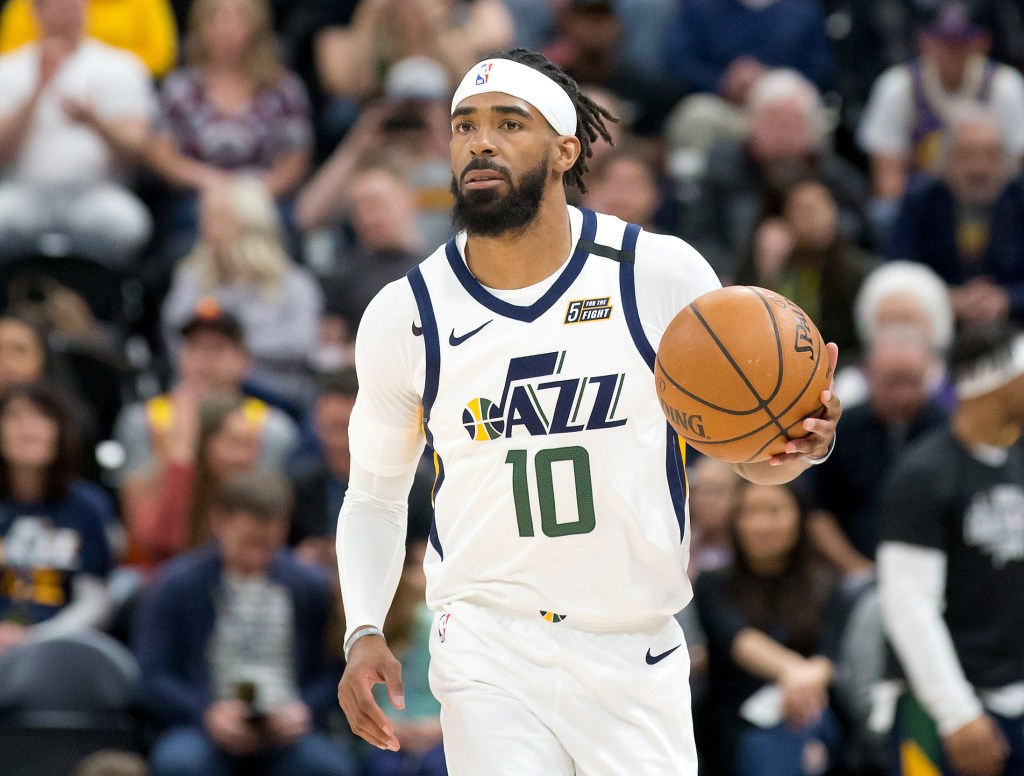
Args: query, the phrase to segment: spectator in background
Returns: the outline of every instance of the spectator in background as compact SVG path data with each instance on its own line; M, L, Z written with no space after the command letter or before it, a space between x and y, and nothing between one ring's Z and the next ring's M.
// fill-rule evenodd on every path
M382 94L389 68L408 57L426 57L442 65L446 71L450 82L454 83L487 52L508 47L513 41L514 29L512 17L500 0L360 0L348 25L328 26L318 34L315 46L320 81L330 94L346 100L361 102Z
M47 352L45 343L41 335L27 323L17 318L5 316L0 318L0 396L4 395L10 388L18 384L38 381L44 376L47 363Z
M438 62L425 57L412 57L394 65L387 75L385 97L365 106L347 135L300 193L296 207L296 221L303 230L333 229L343 220L347 206L351 205L350 189L353 176L369 157L386 155L388 164L406 180L415 193L416 216L424 244L445 242L453 232L450 213L452 203L449 146L450 134L450 88L448 75Z
M244 772L267 776L351 776L356 772L348 755L319 731L323 713L335 705L335 668L326 657L325 634L332 601L328 583L322 575L299 564L283 547L292 498L285 479L270 471L250 471L227 480L214 499L213 541L169 563L143 602L134 630L133 645L142 668L142 700L170 728L156 743L151 754L151 776L228 776Z
M665 117L686 91L679 84L657 72L635 67L625 60L623 48L628 39L623 26L621 11L612 0L569 0L558 14L557 23L558 35L550 44L540 49L546 56L565 70L580 84L602 87L615 94L628 114L631 126L641 136L659 135Z
M429 651L430 640L434 632L434 615L425 603L426 578L422 569L427 540L420 539L409 543L394 599L384 624L384 636L401 664L405 706L392 715L396 736L401 736L402 746L401 751L369 750L364 767L365 776L447 776L440 720L440 705L431 692L428 681ZM385 688L378 685L373 688L378 705L386 698Z
M313 143L307 92L299 79L281 65L277 52L267 0L195 0L189 15L187 67L174 71L163 83L160 104L160 122L147 157L163 180L187 192L177 205L170 227L171 251L181 255L194 237L197 224L198 191L236 176L257 176L275 198L285 202L307 174Z
M991 37L988 31L971 23L966 5L946 2L942 5L931 23L923 27L918 37L920 55L908 63L894 66L883 73L873 87L857 134L860 146L870 157L875 203L873 207L880 234L886 234L893 223L900 199L911 181L922 174L939 173L943 166L941 134L950 129L955 113L966 105L981 103L990 109L999 127L1010 159L1019 162L1024 150L1024 76L1010 67L987 58Z
M289 257L282 242L283 234L276 206L264 186L254 178L238 178L208 187L202 192L200 211L200 241L189 255L181 261L162 309L163 332L172 352L181 344L181 327L189 321L198 305L213 302L219 309L230 312L239 322L252 361L248 379L252 386L294 408L305 407L312 398L310 367L318 342L323 296L315 277Z
M726 0L680 0L678 14L669 26L664 43L665 70L668 75L702 92L721 95L728 102L740 106L746 102L751 88L758 78L772 68L791 68L797 70L821 90L829 86L832 73L832 61L822 13L818 5L807 0Z
M874 269L867 275L853 304L855 326L862 350L868 351L881 332L892 327L915 329L930 347L938 360L935 369L928 377L928 393L937 397L939 405L948 408L956 401L945 379L944 356L953 338L954 322L947 286L937 274L925 265L904 261L889 261ZM868 393L867 382L859 366L849 365L838 370L836 376L836 390L846 407L865 401Z
M221 394L243 396L243 381L249 369L250 357L245 345L241 326L235 317L214 304L205 303L197 307L191 319L181 328L182 344L177 354L177 367L174 384L170 391L147 401L130 404L120 413L115 430L115 438L124 448L125 460L118 470L116 480L121 485L153 466L159 468L165 464L171 436L182 432L183 428L196 428L198 407L206 398ZM284 412L249 395L244 399L248 414L258 422L262 465L281 470L297 441L298 433L294 423Z
M827 185L838 206L838 229L844 236L859 243L867 239L867 223L864 210L868 197L867 183L857 169L828 148L827 127L820 97L813 85L794 71L773 71L760 79L749 96L750 128L748 140L724 139L715 143L709 151L705 170L699 180L700 193L694 206L685 209L681 234L703 253L722 278L734 278L738 262L749 244L760 213L780 211L779 199L785 190L807 176L817 177ZM670 146L678 145L668 128Z
M691 559L688 568L690 575L694 578L704 571L721 569L728 565L732 556L730 524L738 502L741 479L727 463L714 458L703 456L697 459L688 473L690 514L691 520Z
M820 91L825 91L832 79L832 62L824 17L818 3L813 0L680 0L677 14L664 36L664 72L684 89L700 93L684 99L676 113L680 136L692 135L686 143L706 150L716 135L741 136L745 127L744 111L756 82L772 69L791 69L797 71Z
M878 569L880 596L888 636L910 683L909 691L899 700L894 733L901 755L898 773L938 772L987 776L1010 776L1024 771L1024 699L1020 692L1024 679L1024 541L1024 455L1024 339L1004 321L966 330L952 347L948 361L960 401L948 425L917 441L896 465L883 492Z
M114 561L106 530L117 520L113 506L103 490L81 480L80 449L76 426L64 399L50 388L38 383L12 387L0 400L0 602L0 654L33 640L102 626L109 612L106 578Z
M852 311L854 299L864 278L876 260L850 242L840 231L838 206L828 186L819 179L809 178L792 185L783 195L780 216L767 218L755 229L752 250L736 275L736 283L770 288L793 300L815 321L824 339L838 344L842 360L855 361L858 350ZM780 230L780 235L766 235L764 230Z
M807 525L809 511L806 495L795 485L764 485L743 483L731 524L733 561L726 569L702 573L696 580L695 599L701 624L707 636L709 663L708 727L711 738L702 750L712 773L739 776L825 772L838 761L841 735L838 720L829 706L829 690L835 671L832 659L842 628L842 608L832 582L816 573L810 559ZM769 684L774 684L778 697L765 704ZM764 707L756 712L754 696L759 693Z
M348 484L350 460L348 425L358 388L357 376L353 366L321 377L320 391L313 410L314 431L319 448L317 453L302 460L292 477L295 494L289 541L299 556L332 572L338 571L335 553L337 518ZM417 475L410 493L408 509L408 537L424 537L428 534L433 518L431 495L434 477Z
M0 167L0 259L40 251L80 254L109 265L121 265L132 259L151 234L151 217L141 201L124 187L125 167L139 155L149 131L151 85L147 71L136 56L85 36L84 0L34 0L33 8L41 31L41 40L0 57Z
M365 160L353 174L346 188L345 201L354 235L354 244L339 257L337 269L324 278L327 316L340 318L345 324L350 335L354 333L364 310L375 294L388 283L401 278L422 259L424 242L417 218L416 198L414 192L400 171L395 169L384 156L376 155Z
M150 569L187 549L193 548L209 539L210 503L217 488L233 474L255 468L259 462L261 419L250 403L235 395L216 395L207 399L199 406L195 425L179 421L172 425L168 436L166 457L157 465L127 481L122 489L123 510L133 556L129 559Z
M820 509L815 512L810 525L811 535L817 551L855 586L869 577L873 571L879 533L879 498L887 475L902 453L912 442L945 422L947 413L937 404L932 385L933 378L942 360L918 328L891 326L880 331L871 341L865 354L862 367L868 386L867 400L852 407L844 418L843 446L825 462L807 475Z
M919 262L933 268L950 287L950 298L956 319L965 326L1010 318L1024 321L1024 182L1016 172L1000 123L992 112L977 107L960 113L948 128L942 178L928 179L906 194L893 230L889 256Z
M132 52L145 64L153 78L159 79L173 67L177 58L177 27L168 0L86 0L87 35L117 48ZM8 0L0 14L0 53L6 53L40 38L40 32L32 7L37 0Z
M657 227L655 222L664 204L664 191L652 150L634 142L633 144L614 147L591 162L587 183L588 191L581 199L582 205L593 210L613 215L628 222L638 224L647 231L658 232L667 231Z

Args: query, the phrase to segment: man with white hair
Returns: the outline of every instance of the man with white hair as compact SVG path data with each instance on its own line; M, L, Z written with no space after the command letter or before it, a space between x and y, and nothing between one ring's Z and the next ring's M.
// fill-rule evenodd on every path
M988 58L992 34L972 22L964 5L946 2L940 9L932 22L921 29L918 36L920 55L908 63L895 66L884 72L874 84L857 133L859 145L870 157L876 208L881 226L890 225L894 210L910 181L921 174L936 173L941 169L939 140L956 110L969 103L981 103L990 106L1002 128L1009 153L1018 160L1024 152L1024 78L1013 68Z
M1009 318L1024 319L1024 181L1013 174L1013 157L996 114L978 105L959 111L944 137L942 177L925 180L906 195L893 231L888 256L924 263L936 271L951 288L950 296L956 318L966 325Z
M861 172L830 149L828 123L818 91L813 84L794 70L773 70L760 77L748 96L747 138L724 138L716 141L708 152L705 172L700 181L701 194L698 206L686 210L681 230L705 256L722 277L731 277L749 243L756 222L766 204L781 206L781 193L804 177L815 177L827 185L838 203L840 228L844 235L859 242L868 232L865 206L870 192Z

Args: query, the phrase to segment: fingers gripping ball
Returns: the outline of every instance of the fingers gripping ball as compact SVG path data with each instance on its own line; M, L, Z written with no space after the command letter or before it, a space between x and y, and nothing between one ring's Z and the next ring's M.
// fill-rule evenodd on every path
M733 286L706 293L681 311L670 323L660 343L655 366L656 387L664 414L677 433L690 445L701 452L728 462L749 462L763 460L783 451L787 441L806 435L801 420L822 413L821 392L829 386L831 376L827 352L816 326L796 304L775 292L750 286Z

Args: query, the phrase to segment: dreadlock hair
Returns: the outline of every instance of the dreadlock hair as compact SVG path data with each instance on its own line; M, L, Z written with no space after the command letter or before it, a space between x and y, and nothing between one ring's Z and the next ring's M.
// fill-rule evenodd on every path
M581 144L581 152L572 168L563 175L565 185L576 187L581 193L588 193L583 179L589 168L587 161L593 155L591 146L599 137L612 145L612 139L604 121L618 122L619 118L600 106L581 92L577 83L572 77L542 54L529 49L518 47L485 55L484 59L502 58L510 60L534 69L551 79L565 91L574 105L577 116L577 127L575 135Z

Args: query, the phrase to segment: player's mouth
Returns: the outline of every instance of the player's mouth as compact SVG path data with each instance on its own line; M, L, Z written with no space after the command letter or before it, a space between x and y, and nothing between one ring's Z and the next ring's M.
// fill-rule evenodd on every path
M495 170L473 170L465 174L463 181L464 188L474 190L494 188L504 183L507 178L503 175Z

